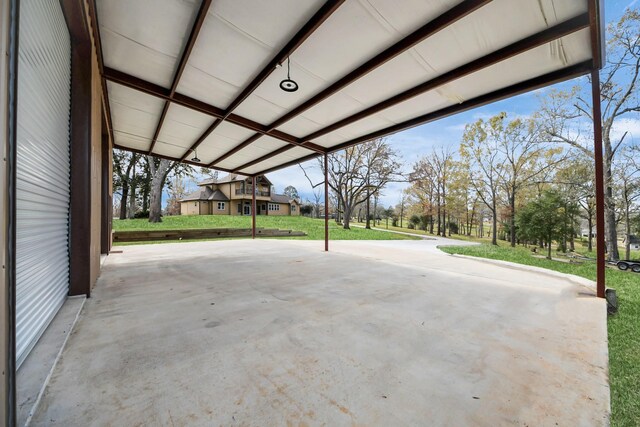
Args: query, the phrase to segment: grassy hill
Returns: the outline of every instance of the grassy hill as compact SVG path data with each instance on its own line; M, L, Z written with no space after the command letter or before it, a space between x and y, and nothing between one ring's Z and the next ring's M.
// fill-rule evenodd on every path
M193 216L165 216L162 223L149 223L147 219L113 220L113 227L114 231L137 230L166 230L189 229L218 228L251 228L251 216L203 215L195 215ZM324 220L297 216L258 216L256 226L260 228L275 228L287 230L293 230L305 232L308 236L302 237L295 237L295 239L318 240L324 240ZM416 237L354 227L350 230L346 230L331 219L329 225L330 240L416 240Z

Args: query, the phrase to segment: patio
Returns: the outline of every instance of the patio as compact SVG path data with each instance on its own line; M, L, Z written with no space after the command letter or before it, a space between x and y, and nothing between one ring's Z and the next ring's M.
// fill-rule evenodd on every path
M318 242L301 241L245 240L129 246L109 256L92 297L88 299L55 371L31 425L428 425L607 425L609 406L605 300L593 298L594 290L561 277L445 255L435 246L453 241L441 240L377 242L333 241L332 252L323 253Z

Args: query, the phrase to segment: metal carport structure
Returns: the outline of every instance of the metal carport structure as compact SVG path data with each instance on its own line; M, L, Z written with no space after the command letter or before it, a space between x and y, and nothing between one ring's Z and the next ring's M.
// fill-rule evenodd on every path
M90 141L99 140L102 153L100 210L105 213L111 201L107 183L111 147L251 176L256 176L489 103L586 74L592 77L596 179L598 296L604 297L604 200L600 112L599 71L604 60L603 5L599 0L456 0L390 2L383 0L311 1L284 0L275 2L222 0L216 1L106 1L60 0L72 43L71 80L71 237L69 242L72 264L70 293L89 294L94 279L89 264L95 261L94 242L80 232L92 227L90 187L95 182ZM10 59L3 67L2 116L5 139L7 184L3 185L6 271L4 279L7 363L5 421L11 425L15 340L15 215L16 102L20 0L3 1L3 38ZM108 252L108 215L102 213L102 252ZM283 91L278 83L289 76L300 84L296 92Z

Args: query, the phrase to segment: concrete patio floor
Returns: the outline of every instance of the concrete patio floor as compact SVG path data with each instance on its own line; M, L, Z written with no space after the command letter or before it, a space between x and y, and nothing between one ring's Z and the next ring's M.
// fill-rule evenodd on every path
M594 298L591 289L559 277L450 256L435 249L447 239L416 241L332 241L330 253L321 252L323 242L280 240L247 240L128 246L109 256L91 299L87 300L31 425L95 426L256 426L431 425L435 426L500 425L608 425L609 401L605 302Z

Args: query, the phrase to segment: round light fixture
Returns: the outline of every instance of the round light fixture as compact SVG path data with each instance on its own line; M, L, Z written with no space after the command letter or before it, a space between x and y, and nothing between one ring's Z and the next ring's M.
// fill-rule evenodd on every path
M297 91L299 87L297 83L294 81L290 79L285 79L280 82L280 88L284 91L289 92L293 92Z
M201 161L197 156L197 150L194 150L194 156L191 160L191 161L199 163Z
M287 78L281 81L279 87L284 91L289 92L293 92L297 91L299 87L297 83L298 82L296 82L290 78L290 58L287 58Z

